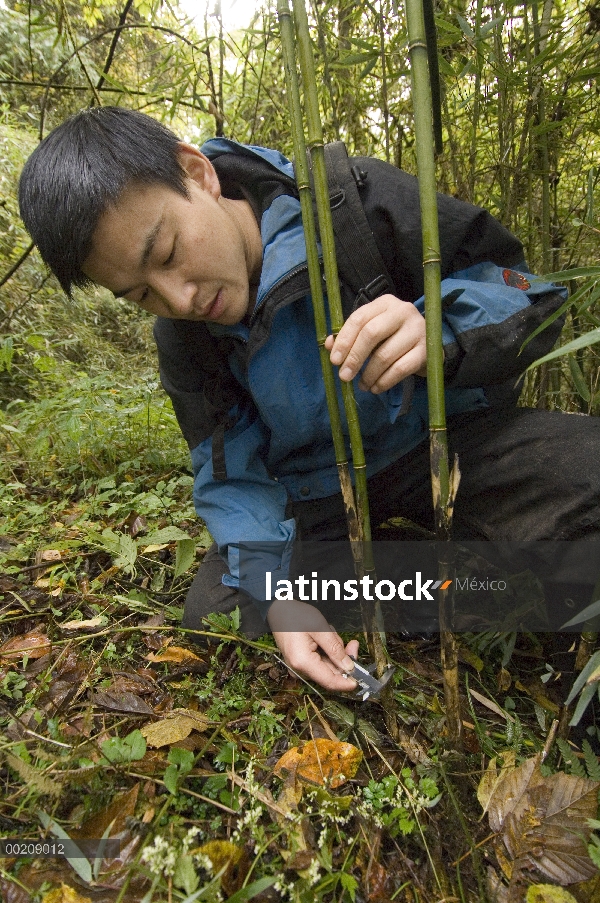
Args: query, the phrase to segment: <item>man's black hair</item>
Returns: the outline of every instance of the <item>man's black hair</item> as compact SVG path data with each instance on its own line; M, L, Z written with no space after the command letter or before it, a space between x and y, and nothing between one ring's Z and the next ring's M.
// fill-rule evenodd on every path
M21 175L19 186L20 214L44 261L56 276L67 295L71 294L72 285L84 287L91 283L80 268L91 251L93 234L104 211L117 200L125 188L132 183L164 185L187 197L185 173L178 161L178 137L159 122L139 112L113 107L94 107L75 114L51 132L40 144L27 161Z

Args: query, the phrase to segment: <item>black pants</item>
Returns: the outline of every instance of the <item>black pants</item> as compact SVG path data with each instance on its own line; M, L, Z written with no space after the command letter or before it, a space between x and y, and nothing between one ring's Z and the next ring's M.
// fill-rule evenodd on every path
M449 450L451 457L458 455L461 478L454 511L453 538L459 540L524 541L600 538L600 418L520 408L482 410L448 419ZM430 478L429 445L426 441L369 480L369 497L374 540L390 537L377 527L392 517L403 517L433 531L433 513ZM186 598L183 626L192 629L200 626L201 618L211 611L231 611L239 604L243 631L252 638L267 630L255 606L244 594L222 584L221 579L228 567L213 547L207 554ZM296 517L299 537L304 540L343 540L346 536L346 523L341 494L323 499L291 503L290 516Z

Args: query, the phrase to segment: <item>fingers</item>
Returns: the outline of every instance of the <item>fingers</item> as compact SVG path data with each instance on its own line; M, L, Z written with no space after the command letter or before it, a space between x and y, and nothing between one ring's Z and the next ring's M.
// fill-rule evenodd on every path
M359 640L351 640L346 646L346 652L348 656L352 656L353 658L357 658L358 654L359 646Z
M348 656L348 651L354 655L358 649L358 641L351 641L345 649L341 639L335 632L328 630L320 632L273 632L274 638L283 655L286 664L294 671L330 690L342 692L350 692L356 688L357 684L352 678L344 678L343 672L352 670L353 662Z
M426 355L424 319L414 305L389 295L384 295L374 301L364 305L350 316L335 339L330 335L324 345L331 353L331 362L340 367L339 375L344 382L353 379L368 359L368 364L361 378L360 388L378 393L390 388L412 373L425 374Z
M415 344L411 347L406 346L411 340L411 336L399 332L375 350L369 359L358 383L360 389L364 391L370 391L377 394L391 388L410 375L416 373L424 376L426 372L426 349L424 337L415 336Z

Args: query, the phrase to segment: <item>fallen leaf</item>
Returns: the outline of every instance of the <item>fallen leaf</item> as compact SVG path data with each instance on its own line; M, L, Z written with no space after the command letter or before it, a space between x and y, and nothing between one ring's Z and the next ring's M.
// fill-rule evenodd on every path
M241 888L250 867L249 859L245 849L225 840L212 840L198 848L189 851L194 855L203 855L209 857L215 874L225 867L225 871L221 878L221 884L228 897Z
M3 644L0 648L0 657L11 661L15 661L21 658L26 654L29 659L36 659L41 657L50 653L51 649L51 645L48 636L37 628L22 635L14 637Z
M63 630L77 630L94 628L105 624L107 620L105 616L97 616L88 620L72 620L58 625Z
M469 688L469 692L472 697L493 712L509 722L514 722L514 717L505 711L493 701L472 689L473 688Z
M479 673L483 670L484 664L482 660L479 656L466 646L459 644L457 651L459 660L466 664L470 665Z
M313 851L307 850L299 850L290 856L285 863L285 870L303 871L308 868L316 857L316 855Z
M62 556L62 551L53 549L51 550L43 550L41 553L41 561L57 561L61 560Z
M487 811L488 807L495 790L502 779L509 769L514 769L516 760L516 755L514 750L509 750L502 753L502 760L503 764L501 768L497 768L498 757L493 757L488 764L487 768L477 788L477 798L483 810L484 815Z
M525 903L578 903L574 896L563 888L547 884L536 884L529 887L526 894Z
M540 756L536 755L513 768L508 768L492 788L488 801L488 815L490 827L495 833L501 833L503 843L511 860L519 865L514 874L521 872L524 864L537 868L549 880L561 885L569 885L593 876L597 871L587 852L587 844L591 831L588 820L596 817L597 795L600 783L560 772L545 776L540 771ZM485 786L482 796L485 801L487 792ZM493 781L493 769L487 781Z
M5 903L30 903L31 898L31 894L28 893L12 881L6 880L0 876L0 899Z
M146 660L153 662L169 662L182 663L189 660L194 660L201 661L200 657L189 650L178 646L170 646L160 650L156 653L151 653L146 656Z
M159 721L149 723L141 728L141 732L146 739L148 745L157 748L175 743L188 737L192 730L202 732L211 724L210 720L203 715L192 710L180 709L172 712L166 717Z
M293 747L286 752L275 765L273 773L278 776L282 776L284 771L295 774L299 778L318 785L327 784L333 788L341 786L356 774L362 758L362 752L352 744L321 738L307 742L303 747Z
M72 834L73 839L102 838L108 826L112 824L110 837L120 834L126 827L126 819L134 814L140 787L138 782L127 792L116 795L108 806L84 822L80 829Z
M154 711L141 697L133 693L116 690L114 693L109 689L105 690L98 690L92 695L92 700L95 705L114 711L137 714L153 715Z
M60 888L55 889L45 894L42 899L42 903L92 903L91 898L80 896L74 889L62 882Z

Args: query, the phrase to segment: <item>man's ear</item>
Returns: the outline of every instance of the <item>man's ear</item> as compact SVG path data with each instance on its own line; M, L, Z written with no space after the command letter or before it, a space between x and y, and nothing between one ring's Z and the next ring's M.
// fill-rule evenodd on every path
M195 147L186 143L180 142L178 146L178 159L182 168L190 179L198 184L202 189L208 191L216 200L221 194L221 189L217 174L210 160Z

